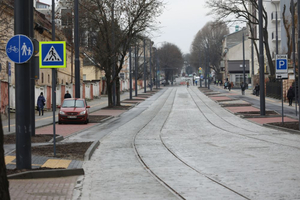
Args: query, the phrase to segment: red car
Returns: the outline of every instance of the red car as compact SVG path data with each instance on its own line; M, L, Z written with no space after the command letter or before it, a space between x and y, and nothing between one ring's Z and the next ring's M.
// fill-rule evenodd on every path
M85 99L77 98L68 98L63 100L62 106L58 106L58 108L60 108L58 116L59 120L58 124L59 123L60 124L68 122L79 122L87 124L89 121L89 110L90 106L87 106Z

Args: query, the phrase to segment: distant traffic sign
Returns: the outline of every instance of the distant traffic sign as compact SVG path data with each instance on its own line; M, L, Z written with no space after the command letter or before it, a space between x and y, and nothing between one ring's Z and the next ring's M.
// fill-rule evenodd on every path
M288 71L287 59L287 55L276 55L276 73L287 73Z
M18 64L26 63L32 56L33 55L34 47L32 42L31 39L24 35L19 34L14 36L7 42L6 49L6 53L10 60Z
M40 68L66 68L66 42L64 41L49 41L45 42L40 42L39 45L40 54L39 58L39 62Z

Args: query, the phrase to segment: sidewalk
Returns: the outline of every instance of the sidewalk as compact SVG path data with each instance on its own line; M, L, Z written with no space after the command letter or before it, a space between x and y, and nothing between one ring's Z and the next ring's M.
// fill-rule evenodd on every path
M217 102L230 112L236 115L241 115L245 113L258 113L257 115L253 115L253 117L247 117L246 119L253 122L261 125L278 122L282 122L282 116L280 113L271 115L267 113L271 111L266 109L266 115L261 117L259 113L260 108L252 105L252 104L240 99L236 98L239 95L241 95L241 89L233 89L229 91L221 86L210 85L213 91L222 90L224 91L221 93L219 92L208 96L212 99ZM284 122L295 122L299 121L299 117L295 115L291 115L287 116L286 113L283 118ZM269 104L275 104L281 106L282 104L281 100L265 97L265 102ZM252 94L252 90L248 89L249 90L245 90L245 95L243 95L259 101L261 96L256 96ZM288 109L292 108L288 105L288 102L283 102L284 109Z
M49 168L55 168L74 169L81 168L83 161L73 160L60 159L52 157L36 156L32 154L32 168L46 167ZM102 109L107 107L107 97L101 97L103 98L91 100L87 104L91 106L90 111L90 116L106 116L117 117L128 110L122 110ZM86 124L56 124L55 129L56 135L60 137L57 142L72 135L89 129L99 124L100 123L90 123ZM36 124L35 135L41 135L45 134L49 135L53 134L53 112L45 112L43 116L36 116ZM15 151L15 144L9 144L4 146L6 169L16 169L16 159L14 151ZM133 100L129 100L129 94L130 93L126 92L121 95L121 101L122 105L129 105L134 105L145 100L145 98L141 97L137 97L133 96ZM3 120L2 122L5 135L14 133L15 129L14 118L11 121L11 132L8 132L8 120ZM143 95L142 90L140 90L138 95ZM38 143L32 143L32 146L39 145ZM57 117L58 109L56 112L56 123L57 121ZM129 104L128 101L133 101Z
M38 179L32 179L24 180L20 179L16 180L10 180L10 185L11 199L39 199L47 197L55 199L72 199L73 189L77 187L75 183L78 177L79 176L71 176L69 177ZM53 165L55 163L67 169L81 168L83 161L66 160L62 160L54 158L37 157L33 156L33 166L43 166L45 163ZM115 111L100 109L107 106L107 99L101 98L88 103L93 111L92 115L110 115L114 117L126 112L126 110L113 110ZM87 125L75 125L73 129L64 125L57 125L57 132L64 134L64 137L87 130L96 125L96 124L91 123ZM238 102L242 103L242 100L236 99L233 96L240 94L240 90L231 90L230 92L215 94L208 97L215 98L214 101L225 103L234 103ZM44 134L51 130L52 126L46 126L52 123L52 112L51 112L44 115L42 119L38 118L41 123L36 123L36 125L43 128L36 129L36 134ZM245 106L233 107L235 106L223 107L233 114L240 112L258 111L259 109L249 105ZM124 93L121 97L124 103L129 104L146 100L141 96L148 96L141 93L141 95L133 100L124 100L129 98L128 92L126 96ZM8 155L7 160L10 164L14 163L14 159L13 155ZM266 101L270 101L281 105L281 101L266 98ZM260 98L250 94L252 91L246 91L246 96L251 95L251 98ZM260 123L266 121L266 119L270 120L272 118L259 118ZM125 137L123 134L123 130L119 130L121 136ZM215 88L219 90L223 88ZM133 125L128 128L134 127ZM129 164L127 159L127 163Z
M66 170L42 170L31 172L20 173L16 177L10 176L9 183L10 181L10 191L11 199L38 199L47 197L55 199L71 199L78 175L83 175L84 171L81 169L84 161L80 160L74 160L62 159L54 157L49 157L32 155L32 169L43 167L50 168L61 168ZM95 99L87 103L91 106L90 111L90 116L110 116L113 118L118 116L127 111L128 110L108 109L102 109L107 107L107 97L103 97L100 99ZM98 123L89 123L87 124L56 124L56 134L66 138L89 129L100 124ZM45 134L53 134L53 124L52 112L45 112L43 116L36 116L36 135ZM133 96L132 100L129 99L129 93L126 92L121 95L121 104L127 106L133 106L143 101L152 95L150 91L147 91L147 95L143 94L144 90L140 90L137 97ZM15 144L4 145L5 155L5 161L7 169L16 169L16 159L14 151L15 149ZM11 133L8 132L8 120L3 120L2 122L5 130L5 134L12 134L15 130L14 118L11 122ZM87 153L85 159L89 159L94 150L100 143L92 140L93 143ZM40 144L33 143L32 146ZM41 145L52 144L50 143L46 143ZM56 113L56 121L57 117L58 110ZM152 90L154 92L159 90Z

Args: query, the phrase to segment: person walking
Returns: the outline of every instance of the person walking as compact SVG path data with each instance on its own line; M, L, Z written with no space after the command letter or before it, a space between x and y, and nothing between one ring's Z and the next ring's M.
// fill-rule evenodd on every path
M187 89L189 86L189 81L187 81Z
M229 92L231 90L231 86L232 86L230 82L228 82L227 85Z
M258 84L258 82L255 87L256 96L259 96L259 92L260 88Z
M43 95L43 92L41 92L37 100L37 105L39 113L39 117L40 116L42 112L42 116L44 112L43 110L45 105L45 101L46 101Z
M70 95L68 90L67 89L65 96L64 94L64 99L68 98L72 98L71 95L71 93Z
M245 95L245 85L243 81L241 84L241 87L242 95Z
M287 97L289 101L289 106L292 106L293 98L295 97L295 93L293 88L291 85L287 93Z

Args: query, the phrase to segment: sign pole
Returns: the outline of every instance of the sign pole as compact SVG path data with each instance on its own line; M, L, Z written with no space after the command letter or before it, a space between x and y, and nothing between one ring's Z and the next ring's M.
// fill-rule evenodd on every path
M282 125L284 125L284 113L283 100L283 79L281 79L281 92L282 106Z
M284 96L283 95L283 79L287 79L288 77L288 68L287 59L287 55L278 55L277 53L276 58L276 79L280 79L281 83L281 91L282 109L282 126L284 123L284 113L283 100Z
M11 63L7 61L8 77L8 132L10 132L10 90L11 74Z
M54 67L52 70L52 102L53 120L53 144L54 158L56 155L56 137L55 120L56 102L56 70ZM55 4L54 0L52 0L52 41L55 41ZM41 55L40 56L41 58Z
M16 165L17 169L31 169L31 138L30 117L23 117L28 115L30 112L30 96L30 64L26 63L15 62L15 68L16 104ZM15 34L23 34L27 37L29 34L29 8L29 1L19 0L14 0L14 26ZM20 46L21 40L19 36L19 44L9 46L9 48L15 52L16 52L18 48L18 53L14 53L20 57L24 57L23 55L27 54L27 49L28 45L24 45ZM7 53L13 53L7 49L6 50Z

